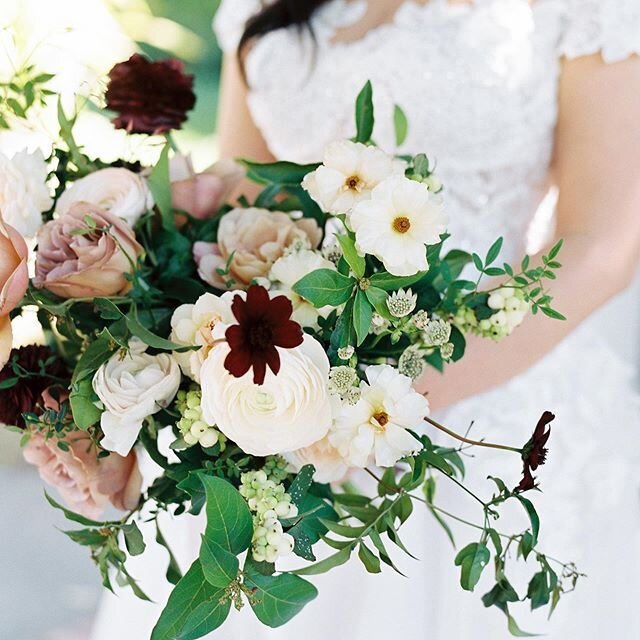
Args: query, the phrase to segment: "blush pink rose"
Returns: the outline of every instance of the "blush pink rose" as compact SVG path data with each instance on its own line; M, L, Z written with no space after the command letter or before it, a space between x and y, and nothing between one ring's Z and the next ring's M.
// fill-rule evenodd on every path
M4 367L9 358L12 342L11 324L9 314L21 301L28 287L29 278L27 261L28 257L28 248L21 234L11 226L5 223L0 214L0 370Z
M224 215L218 228L218 243L195 242L193 250L200 277L209 284L220 289L227 289L225 280L232 279L234 283L231 288L244 288L255 278L266 277L275 261L283 255L286 248L297 240L305 241L313 248L317 247L321 239L321 231L314 219L305 218L295 221L285 213L256 208L241 209L237 208ZM222 278L217 271L225 268L229 259L233 253L229 274Z
M38 235L38 246L34 284L64 298L76 298L110 296L126 293L131 285L126 276L132 273L133 267L143 250L130 226L124 221L111 213L88 203L81 202L73 205L66 213L44 225ZM89 228L86 221L89 216L96 225L95 231Z
M238 163L228 160L223 160L216 163L202 173L194 173L189 159L183 156L178 156L172 161L171 170L171 183L172 201L174 209L185 212L198 219L207 219L213 217L230 196L245 175L245 171Z
M46 440L40 432L34 432L23 451L26 461L36 466L43 481L57 489L63 499L73 511L93 519L99 518L109 503L120 510L129 511L137 506L141 492L142 478L138 468L136 455L133 451L126 458L112 452L108 457L97 459L101 449L92 443L87 433L83 431L73 431L64 438L69 448L68 452L60 449L54 439ZM58 410L60 406L47 389L42 395L45 408Z

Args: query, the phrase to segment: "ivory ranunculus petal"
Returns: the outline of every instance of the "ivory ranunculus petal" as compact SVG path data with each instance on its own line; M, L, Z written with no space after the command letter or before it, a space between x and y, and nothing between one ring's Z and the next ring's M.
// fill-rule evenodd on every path
M229 350L227 343L221 343L210 352L201 369L202 405L203 415L208 424L216 424L221 431L247 453L261 456L291 451L312 445L325 436L331 424L331 410L327 386L328 382L329 362L323 347L313 338L306 335L302 344L294 349L278 349L282 365L277 375L268 370L263 385L253 384L253 375L251 371L239 378L234 377L225 369L224 362Z

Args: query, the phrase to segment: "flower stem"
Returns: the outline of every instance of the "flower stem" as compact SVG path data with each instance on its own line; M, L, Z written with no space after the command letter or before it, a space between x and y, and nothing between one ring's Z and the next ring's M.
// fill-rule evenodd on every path
M522 450L518 448L505 445L473 440L465 437L451 430L430 418L425 416L424 420L435 428L460 441L474 446L510 451L521 454Z

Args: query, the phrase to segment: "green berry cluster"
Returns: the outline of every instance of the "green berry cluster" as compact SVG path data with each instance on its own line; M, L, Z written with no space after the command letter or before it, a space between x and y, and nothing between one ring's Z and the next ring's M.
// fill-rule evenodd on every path
M239 490L253 513L253 519L254 531L252 541L252 557L257 562L266 562L273 563L280 557L288 555L293 551L294 539L290 534L284 532L279 518L293 518L298 514L298 510L291 500L291 496L286 493L284 485L274 479L274 469L280 469L277 462L269 464L270 477L265 469L243 473ZM281 475L281 471L277 471L275 475Z
M213 426L208 424L202 417L201 400L201 391L196 389L192 389L188 391L182 390L178 392L176 400L176 406L182 417L177 421L177 426L181 433L183 439L187 445L192 446L199 443L204 448L209 448L219 444L222 451L225 449L226 437Z

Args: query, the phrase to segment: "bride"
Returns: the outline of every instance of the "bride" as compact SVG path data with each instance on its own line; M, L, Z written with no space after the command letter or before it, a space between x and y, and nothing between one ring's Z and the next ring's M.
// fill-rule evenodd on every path
M441 375L431 371L419 384L443 420L459 429L475 421L473 434L500 441L521 442L521 425L532 425L544 408L557 413L549 461L540 478L545 494L537 498L546 528L540 533L543 546L574 562L589 576L561 605L550 622L520 610L519 621L525 630L546 632L555 640L631 638L640 624L640 481L637 474L640 407L630 372L608 347L605 334L592 323L592 314L631 282L640 251L640 0L284 0L262 4L257 0L223 0L214 25L225 54L219 126L222 156L270 160L277 157L302 162L318 161L327 142L352 135L352 107L357 90L370 78L374 88L377 144L394 151L393 108L398 103L408 115L410 131L400 153L429 152L444 183L453 243L480 251L501 234L511 258L543 249L556 238L564 238L563 267L553 289L555 305L569 318L566 322L543 321L534 316L503 344L470 341L466 357ZM510 638L501 612L482 608L480 585L474 595L460 591L453 565L454 550L428 513L415 518L406 546L422 560L401 565L409 580L391 572L371 578L354 562L317 579L321 595L283 630L264 629L249 615L234 615L213 637L224 639L271 638L378 640L393 634L406 640ZM123 592L104 600L93 639L144 640L168 595L160 586L167 559L159 547L154 560L132 568L159 605L146 604ZM186 565L198 548L198 523L188 529L166 523L167 535ZM480 452L470 466L477 491L489 495L485 472L496 463ZM462 530L454 532L465 545L472 533Z

